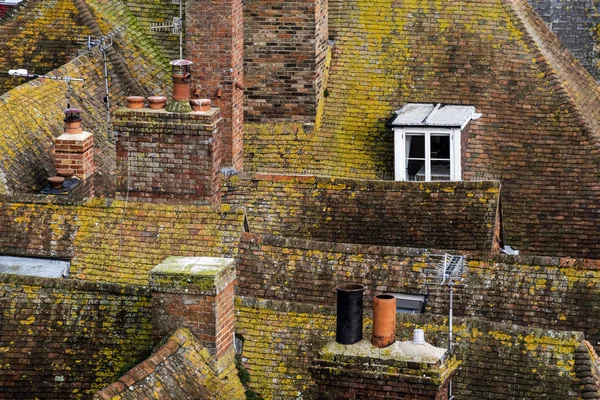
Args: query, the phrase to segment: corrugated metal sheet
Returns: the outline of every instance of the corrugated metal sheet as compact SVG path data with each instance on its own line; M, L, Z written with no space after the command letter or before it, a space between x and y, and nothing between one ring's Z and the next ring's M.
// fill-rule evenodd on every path
M396 111L396 115L389 125L393 127L415 126L450 127L462 127L472 119L476 119L480 116L476 112L475 107L471 106L435 104L411 103L404 106L399 110Z
M34 276L48 278L56 278L67 277L69 274L70 262L66 261L49 259L42 259L22 257L0 256L0 273Z

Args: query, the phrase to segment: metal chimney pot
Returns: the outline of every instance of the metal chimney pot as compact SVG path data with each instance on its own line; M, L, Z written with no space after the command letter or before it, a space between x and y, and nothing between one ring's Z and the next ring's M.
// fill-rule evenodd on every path
M349 284L342 284L336 287L337 295L337 309L336 332L336 342L347 345L354 344L362 340L363 316L363 294L365 287L360 284L351 283Z

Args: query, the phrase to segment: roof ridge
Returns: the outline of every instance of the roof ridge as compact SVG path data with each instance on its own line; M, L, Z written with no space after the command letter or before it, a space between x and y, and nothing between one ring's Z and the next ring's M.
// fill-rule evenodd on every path
M537 56L535 62L540 64L540 68L552 85L552 89L557 92L558 97L566 100L566 107L574 116L573 120L593 147L595 152L600 154L600 121L597 117L594 122L582 109L586 105L580 104L577 87L570 88L566 82L574 80L572 76L566 75L558 69L553 67L553 64L559 64L558 55L553 51L560 51L560 57L565 59L576 74L580 78L588 85L593 81L593 87L587 89L593 91L598 104L598 108L600 112L600 89L594 79L558 38L548 27L526 0L502 0L507 10L513 14L516 22L524 36L523 40Z

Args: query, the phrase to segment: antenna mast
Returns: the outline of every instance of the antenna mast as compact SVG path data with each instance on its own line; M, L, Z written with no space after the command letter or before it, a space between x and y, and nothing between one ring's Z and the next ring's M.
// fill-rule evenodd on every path
M8 70L8 74L12 76L17 76L29 78L42 78L54 80L61 80L66 82L67 88L67 109L71 108L71 81L79 81L83 82L85 80L82 78L76 78L69 76L55 76L49 75L31 74L25 69L16 69L12 70Z
M164 23L152 23L150 29L153 31L169 31L174 34L179 34L179 59L183 59L183 28L182 30L183 22L183 0L172 0L172 4L179 4L179 17L173 17L172 24Z
M122 27L102 37L95 39L88 35L87 47L90 54L94 47L98 47L102 55L103 63L103 69L105 88L105 94L104 101L106 109L107 131L107 138L110 139L115 137L112 128L112 124L110 110L110 104L109 81L108 72L107 51L113 44L113 37L124 30L126 27Z
M449 326L448 349L448 353L452 354L454 350L453 335L453 296L454 286L463 279L463 274L466 264L465 257L460 255L452 255L448 254L436 255L431 255L426 253L428 260L437 259L435 266L437 274L437 281L441 287L445 285L449 287L449 315L448 322ZM454 397L452 394L452 382L450 379L448 390L448 400L452 400Z

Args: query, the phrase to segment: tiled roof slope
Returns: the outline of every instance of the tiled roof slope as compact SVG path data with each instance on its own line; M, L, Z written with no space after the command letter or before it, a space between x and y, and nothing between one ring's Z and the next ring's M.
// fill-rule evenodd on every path
M323 241L448 249L455 249L488 252L497 251L499 227L497 220L499 207L500 189L498 182L487 181L469 182L430 182L418 184L403 182L370 181L350 179L337 179L311 176L255 174L241 179L236 177L228 182L223 200L241 204L246 207L250 231L277 235L307 237Z
M490 322L475 318L465 319L457 318L454 325L458 359L462 360L461 368L453 379L454 394L461 398L478 399L536 399L547 398L578 399L584 391L580 384L581 380L574 371L583 337L582 333L545 330ZM335 303L317 306L296 302L271 301L251 298L238 298L236 309L236 331L245 337L243 356L247 361L246 365L251 377L249 386L266 400L286 398L316 398L314 382L310 369L312 361L321 347L335 336ZM397 336L399 340L411 340L413 328L425 329L427 341L441 347L447 346L447 333L445 320L441 316L401 314L397 321ZM371 321L366 315L365 321L364 338L369 338ZM583 364L596 361L583 358Z
M45 178L54 174L52 157L53 139L62 133L63 111L66 107L66 84L62 81L36 80L15 88L0 97L0 127L0 195L35 191L45 184ZM95 187L97 196L114 192L114 147L108 143L105 115L103 69L101 56L97 50L90 54L83 55L50 73L61 76L83 77L85 82L72 82L72 106L82 109L83 124L85 129L95 134L95 156L96 166ZM119 1L90 0L86 3L94 13L101 16L96 19L105 34L126 24L128 28L115 39L115 45L135 81L148 93L165 93L169 83L169 66L156 47L146 38L133 17ZM112 105L116 107L123 103L125 90L111 69L109 82ZM44 36L46 27L42 26L36 27L36 34ZM25 5L19 10L29 10Z
M152 299L148 288L73 280L53 279L0 273L0 399L38 399L43 400L89 399L95 392L117 379L134 361L144 359L152 348Z
M83 41L89 34L89 30L76 19L78 14L72 0L28 0L27 5L19 8L12 17L7 17L0 26L0 72L0 95L23 82L23 78L10 77L6 72L10 69L24 68L33 73L43 74L55 69L71 60L76 55L77 49L81 48Z
M168 255L195 256L233 256L237 250L237 240L241 231L243 214L237 211L216 211L207 206L176 206L145 204L96 199L81 205L62 205L0 202L0 254L71 259L71 276L80 279L145 285L148 281L148 272Z
M176 399L180 400L211 399L217 400L226 399L245 399L244 389L237 375L237 370L233 361L219 374L210 367L211 357L208 351L197 340L188 329L183 328L178 330L155 352L147 359L129 371L117 381L98 392L92 399L97 400Z
M67 105L65 81L51 80L42 81L38 79L19 86L0 97L0 158L0 194L27 193L41 189L46 183L45 178L55 175L52 153L54 146L54 138L59 136L63 131L64 110ZM95 179L99 194L103 194L103 188L110 189L114 184L114 149L106 138L106 123L102 98L104 94L104 84L102 78L101 59L97 53L91 56L82 56L53 72L57 76L85 77L86 81L82 83L72 82L72 105L81 108L84 129L94 133L96 172ZM119 96L122 92L118 85L112 85L111 90L114 95Z
M392 170L393 156L392 134L384 127L393 112L408 102L433 102L474 105L484 116L472 124L466 154L464 177L497 176L503 183L503 217L505 242L525 253L600 257L600 218L597 200L600 196L598 138L598 90L593 81L559 43L523 0L445 1L351 0L339 6L335 0L329 3L335 14L330 22L335 41L325 104L315 133L306 133L299 124L247 125L246 161L249 170L300 171L305 169L336 176L374 177Z

